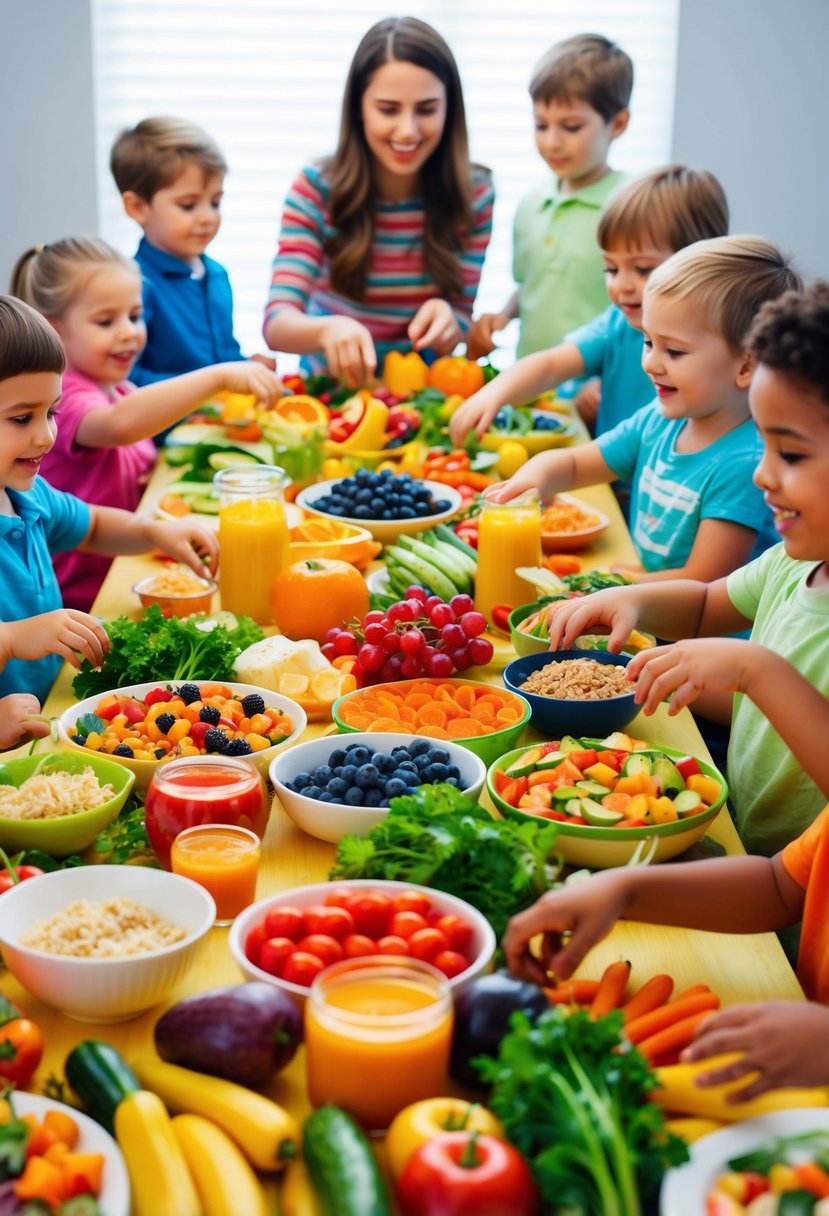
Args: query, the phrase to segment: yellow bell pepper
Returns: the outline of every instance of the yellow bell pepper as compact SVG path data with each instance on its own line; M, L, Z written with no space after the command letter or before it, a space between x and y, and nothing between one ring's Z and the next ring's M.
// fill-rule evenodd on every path
M386 356L383 369L383 381L387 389L397 397L406 398L426 387L428 375L428 368L418 353L413 351L405 354L398 351L390 351Z
M449 1130L477 1131L500 1139L504 1139L504 1130L496 1116L482 1105L471 1103L462 1099L447 1096L419 1101L403 1109L395 1118L389 1128L385 1142L386 1154L390 1170L395 1180L399 1178L410 1156L424 1143Z
M739 1058L739 1053L732 1053L689 1064L669 1065L656 1070L659 1087L651 1093L651 1099L664 1109L676 1114L698 1116L729 1123L777 1111L799 1107L829 1107L829 1091L825 1088L784 1088L767 1091L756 1098L745 1101L728 1102L729 1095L746 1087L759 1075L756 1071L745 1075L737 1081L709 1087L701 1087L696 1084L697 1077L727 1066Z

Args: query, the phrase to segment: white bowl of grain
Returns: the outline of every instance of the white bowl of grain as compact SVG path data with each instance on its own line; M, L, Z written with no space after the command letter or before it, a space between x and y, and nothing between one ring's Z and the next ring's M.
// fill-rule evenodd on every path
M201 939L213 926L216 905L208 892L191 880L168 872L141 867L93 865L57 871L21 882L1 896L0 945L6 965L19 982L34 996L68 1016L83 1022L111 1023L131 1019L169 996L181 980Z

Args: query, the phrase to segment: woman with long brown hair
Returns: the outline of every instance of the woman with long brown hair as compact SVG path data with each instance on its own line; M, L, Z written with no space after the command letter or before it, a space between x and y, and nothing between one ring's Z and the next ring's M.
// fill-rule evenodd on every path
M445 355L462 339L469 325L491 227L494 195L489 171L470 162L461 84L454 57L442 37L427 23L409 17L385 19L371 28L358 45L346 82L338 146L333 156L304 168L287 197L266 312L264 334L270 348L308 356L307 364L356 386L369 380L389 350L426 349Z

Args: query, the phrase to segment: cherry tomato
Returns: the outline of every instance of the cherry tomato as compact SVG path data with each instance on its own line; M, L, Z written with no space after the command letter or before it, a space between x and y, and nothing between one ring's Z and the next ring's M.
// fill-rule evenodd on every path
M296 951L286 959L282 973L282 979L303 986L309 986L317 974L324 969L325 964L319 957L306 951Z
M0 1077L5 1078L21 1088L29 1084L42 1058L44 1043L42 1032L34 1022L27 1018L20 1018L5 1023L0 1029Z
M394 899L395 912L415 912L426 918L431 908L431 901L425 893L412 890L403 892Z
M352 889L345 887L336 887L326 895L324 902L326 906L333 906L346 908L354 893Z
M296 943L289 938L282 936L276 936L265 940L261 945L258 965L265 971L275 976L282 976L286 960L296 951Z
M462 954L454 950L441 950L429 959L434 966L449 978L459 975L469 967L469 960Z
M246 938L244 947L246 958L256 966L260 966L261 948L267 938L264 922L251 929Z
M416 911L398 911L393 915L389 924L389 933L403 938L407 940L416 932L428 927L428 923L424 915Z
M347 907L353 916L357 933L366 935L374 939L386 934L393 909L393 904L390 897L382 893L370 890L361 890L352 894Z
M278 905L268 910L265 917L265 930L268 938L279 937L287 937L296 943L306 932L304 916L297 908L286 905Z
M356 928L354 919L349 911L339 906L315 905L304 909L304 920L308 934L325 934L340 942L349 934L354 933Z
M302 938L298 944L297 949L314 955L322 960L325 966L341 960L343 956L343 947L339 941L330 935L317 932Z
M375 955L377 952L376 942L371 938L363 934L356 933L347 936L342 943L344 956L347 958L352 958Z
M460 916L453 914L447 914L442 916L436 921L435 926L446 937L450 950L463 953L470 947L473 934L472 926L465 921Z
M376 944L378 953L389 955L401 955L406 956L409 952L409 948L407 940L401 936L391 935L386 935L378 940Z
M442 932L436 928L431 927L418 930L409 938L409 949L412 956L423 961L431 962L435 955L448 949L448 941Z
M44 875L44 871L38 867L30 865L22 865L15 868L19 880L24 880Z

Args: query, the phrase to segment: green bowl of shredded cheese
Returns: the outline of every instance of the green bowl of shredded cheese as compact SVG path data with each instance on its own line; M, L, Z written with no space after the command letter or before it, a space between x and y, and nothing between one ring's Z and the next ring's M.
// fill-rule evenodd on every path
M129 769L105 757L94 754L76 756L68 753L50 753L0 761L0 846L7 852L36 849L57 857L84 850L120 812L134 784L135 776Z

